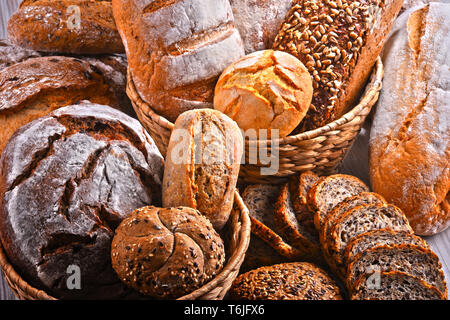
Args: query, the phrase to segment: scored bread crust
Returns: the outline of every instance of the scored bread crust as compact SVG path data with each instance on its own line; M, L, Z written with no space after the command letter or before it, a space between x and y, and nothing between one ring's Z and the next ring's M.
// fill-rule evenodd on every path
M381 272L379 275L381 282L384 280L387 282L391 283L400 278L406 280L410 282L414 282L417 286L421 286L424 290L428 291L430 295L435 299L440 300L447 300L447 297L440 291L435 287L426 282L419 278L404 272L396 271L389 272ZM363 274L356 280L353 291L350 297L351 300L361 300L359 292L364 289L364 286L367 285L370 275L368 274ZM381 294L377 297L369 298L366 300L382 300L386 295L381 295ZM410 301L411 297L408 296L404 298Z
M371 248L359 253L347 267L346 286L350 293L352 292L357 279L361 276L356 273L355 269L359 261L366 256L379 252L381 253L384 250L395 252L398 253L391 258L394 258L400 255L401 251L412 251L419 255L425 255L431 259L433 271L437 272L436 285L426 278L428 276L432 277L429 272L424 271L420 274L420 278L435 286L447 298L447 289L445 277L439 257L430 249L410 244L399 244L394 246L386 245L382 245ZM403 259L400 264L392 262L389 266L389 269L383 269L377 271L379 272L400 271L414 274L412 268L422 266L413 265L410 260L406 263ZM377 267L380 267L381 262L380 262L377 257L374 263ZM373 270L368 270L364 273L375 271ZM371 266L366 266L364 267L368 268Z

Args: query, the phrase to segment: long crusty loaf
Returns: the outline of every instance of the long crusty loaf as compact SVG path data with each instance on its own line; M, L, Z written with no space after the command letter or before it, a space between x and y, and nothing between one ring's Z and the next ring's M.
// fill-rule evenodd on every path
M30 49L47 52L85 54L100 54L123 53L124 49L122 41L116 27L112 12L111 0L24 0L18 10L13 14L8 23L8 37L14 44Z
M395 18L401 9L402 0L368 0L356 1L346 0L328 1L320 0L302 1L296 0L281 27L274 44L274 49L286 51L297 57L306 65L313 77L313 83L315 90L312 105L305 119L299 126L299 131L314 129L336 119L349 110L359 97L374 64L383 47L384 42Z
M173 122L182 112L193 109L213 107L213 91L218 77L226 67L244 55L243 43L238 31L234 26L233 14L228 0L207 1L195 0L168 1L154 0L113 0L113 10L115 19L126 49L133 81L139 94L159 114Z

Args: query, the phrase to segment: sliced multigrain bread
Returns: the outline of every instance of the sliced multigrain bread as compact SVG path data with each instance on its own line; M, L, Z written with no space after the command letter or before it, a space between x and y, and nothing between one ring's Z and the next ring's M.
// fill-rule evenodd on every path
M230 298L234 300L342 300L340 289L331 277L321 268L311 263L303 262L290 262L259 268L239 275L234 281L230 289Z
M439 258L432 250L411 244L400 244L391 246L383 245L368 249L358 254L348 266L347 273L347 280L346 282L347 288L351 293L357 279L362 275L368 273L381 272L400 271L410 274L423 280L435 287L446 296L447 294L447 288L445 278Z
M403 272L394 271L392 272L382 272L378 274L364 274L356 281L353 292L351 296L351 300L445 300L447 299L438 289L419 278Z
M328 215L335 206L345 199L349 197L360 193L369 191L369 187L359 179L353 176L344 174L329 175L331 176L322 177L315 183L308 193L308 204L310 208L314 213L314 223L317 230L320 230L325 222Z
M354 237L348 244L344 254L344 263L347 265L352 262L354 258L360 253L371 248L383 245L387 245L391 246L401 244L410 244L429 249L429 246L427 242L419 236L413 234L407 231L394 231L390 229L381 229L367 232Z
M321 257L320 249L320 245L317 233L318 232L312 233L298 221L292 203L292 198L288 182L282 186L275 204L274 217L274 223L277 229L286 240L290 244L296 248L304 254L305 258L318 259Z
M314 223L314 213L308 208L307 201L307 197L309 190L313 187L314 183L318 181L320 177L316 174L310 171L306 171L301 173L297 175L292 176L289 180L289 189L291 193L291 197L294 210L298 221L308 230L312 233L317 233Z
M242 195L243 200L249 210L249 212L251 223L251 231L253 235L257 236L268 244L280 254L288 259L302 258L305 254L289 244L280 236L281 232L277 228L274 222L274 216L275 204L281 187L277 185L263 184L254 184L246 187Z
M393 230L413 232L404 213L400 209L393 205L389 204L374 204L370 205L360 205L344 213L336 222L330 231L330 236L328 246L328 252L333 259L339 276L343 276L346 272L346 268L343 260L345 250L348 244L352 239L360 234L373 230L389 228Z

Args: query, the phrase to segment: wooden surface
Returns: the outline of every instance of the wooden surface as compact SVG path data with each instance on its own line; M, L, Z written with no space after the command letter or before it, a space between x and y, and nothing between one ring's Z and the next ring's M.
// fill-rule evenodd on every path
M349 153L342 166L341 172L351 174L357 176L367 183L369 183L368 178L368 148L367 150L369 131L369 124L370 118L361 132L352 149ZM450 228L445 231L432 237L427 237L426 239L434 251L440 258L446 275L447 283L450 283ZM8 18L17 7L21 0L0 0L0 38L6 38L6 26ZM16 298L5 282L2 275L0 277L0 300L16 299Z

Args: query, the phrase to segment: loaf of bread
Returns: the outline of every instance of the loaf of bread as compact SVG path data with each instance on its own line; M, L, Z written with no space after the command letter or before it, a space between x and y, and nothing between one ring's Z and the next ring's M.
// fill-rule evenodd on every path
M119 279L111 266L110 247L115 228L132 210L149 205L161 206L161 183L163 172L163 159L152 139L138 121L110 107L82 102L76 105L61 108L20 128L9 141L0 157L0 239L9 261L26 282L57 298L68 299L117 299L132 294ZM75 289L67 284L73 284L72 276L77 269L81 288Z
M137 209L125 218L117 228L111 246L111 258L113 267L121 280L129 286L148 296L161 299L174 299L190 293L199 288L221 271L225 260L225 254L224 243L207 218L194 209L185 207L169 208L161 208L150 206Z
M11 42L22 47L39 51L62 53L89 54L100 54L123 53L124 48L113 17L111 4L111 0L24 0L19 8L11 17L8 23L8 37Z
M227 221L232 209L243 150L243 137L236 123L221 112L210 109L198 109L185 112L177 118L169 141L163 180L163 207L170 207L184 206L197 209L208 218L217 230L222 229Z
M296 0L279 31L273 46L274 49L288 52L300 59L306 66L313 77L314 95L312 101L312 106L297 131L311 130L324 125L338 118L354 106L361 94L373 66L383 47L385 40L394 20L401 9L403 0L372 0L354 1L348 0L328 1L320 0L302 1Z
M21 62L31 58L41 57L41 53L34 50L27 49L11 44L8 40L4 39L0 39L0 71L7 67L11 66L13 64Z
M238 276L233 283L230 289L230 298L234 300L342 300L340 289L335 282L324 270L313 264L305 262L293 262L291 263L285 263L264 267L249 271Z
M243 43L238 31L234 26L233 14L228 0L207 1L195 0L170 1L148 0L113 0L113 11L117 25L125 46L133 81L140 96L160 115L173 122L184 111L201 108L213 108L213 93L217 79L226 67L244 55Z
M250 137L260 136L261 130L265 130L265 137L271 137L277 134L280 138L286 136L296 128L305 115L310 105L313 91L311 76L303 64L295 57L285 52L270 50L264 50L248 54L227 67L221 75L216 86L214 96L214 108L226 114L238 123L240 128ZM275 134L272 130L276 130Z
M449 119L450 101L450 72L446 66L450 65L450 55L444 53L450 51L450 29L448 24L441 22L450 20L450 4L438 3L431 3L426 6L413 12L407 12L399 17L384 51L383 60L386 67L383 85L370 133L370 179L373 190L402 209L407 216L415 232L420 235L433 235L446 229L450 224L450 169L449 165L450 151L449 143L450 139Z
M0 152L13 133L22 126L33 120L46 115L54 110L77 102L81 100L88 100L94 103L109 105L123 111L130 112L129 104L120 99L120 91L112 84L113 80L103 73L100 68L108 68L105 64L97 59L97 67L81 59L69 57L50 56L44 57L31 58L19 63L14 64L0 71Z
M245 53L248 54L253 52L272 48L272 45L281 24L292 5L293 0L230 0L230 2L233 12L236 27L239 31L244 44Z

